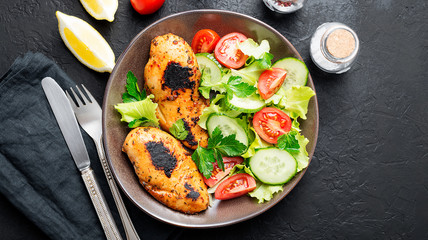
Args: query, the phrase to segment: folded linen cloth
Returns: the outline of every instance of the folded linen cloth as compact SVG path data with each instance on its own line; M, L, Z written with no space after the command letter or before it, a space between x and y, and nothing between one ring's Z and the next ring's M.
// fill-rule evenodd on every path
M64 90L76 85L55 63L40 53L28 53L16 60L8 71L0 80L0 192L33 222L52 239L106 239L82 179L69 151L45 96L41 86L41 80L47 76L53 77ZM142 239L166 239L177 228L157 221L140 211L134 206L129 206L128 211L137 215L134 224ZM94 144L87 134L82 130L82 135L86 144L91 161L92 166L118 226L124 236L120 220L98 158Z

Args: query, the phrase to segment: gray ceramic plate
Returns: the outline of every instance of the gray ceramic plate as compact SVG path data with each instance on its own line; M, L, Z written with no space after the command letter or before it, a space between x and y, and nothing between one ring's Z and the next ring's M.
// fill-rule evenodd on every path
M170 32L182 37L189 43L196 32L201 29L207 28L215 30L220 36L236 31L241 33L257 41L267 39L271 46L271 52L275 57L274 61L284 57L296 57L301 59L300 55L287 39L274 29L261 21L238 13L214 10L200 10L184 12L166 17L154 23L139 33L131 42L125 51L121 54L109 79L105 93L103 107L103 121L104 141L107 157L113 173L119 185L132 202L142 210L158 220L183 227L202 228L218 227L232 224L252 218L264 212L282 200L293 188L303 176L305 170L296 175L291 181L284 186L284 191L278 194L270 201L260 205L253 199L247 196L225 201L215 201L214 206L199 214L193 215L188 215L177 212L166 207L157 201L149 194L143 188L139 183L131 164L121 149L122 144L129 130L126 125L120 121L120 114L112 107L118 103L122 102L121 96L125 89L126 75L128 71L132 71L140 81L140 86L142 86L144 67L148 60L150 43L153 38ZM318 103L315 95L309 103L308 119L301 124L302 132L310 141L306 148L311 159L313 155L318 135ZM309 75L308 85L314 89L313 81Z

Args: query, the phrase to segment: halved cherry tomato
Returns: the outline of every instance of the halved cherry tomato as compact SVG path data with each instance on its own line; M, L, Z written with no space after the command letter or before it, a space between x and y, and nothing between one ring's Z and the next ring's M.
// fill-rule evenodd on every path
M240 33L234 32L226 35L220 39L215 48L214 54L216 59L223 65L229 68L237 69L243 66L248 56L244 55L238 48L238 43L245 41L247 37Z
M267 99L273 96L279 89L282 85L285 79L287 73L285 69L279 68L274 68L266 70L260 75L258 83L258 88L260 95L263 99Z
M213 163L214 169L213 169L211 177L207 180L204 176L204 181L209 187L213 187L216 184L228 174L235 165L240 164L245 160L241 157L222 157L224 165L224 171L221 170L217 163L218 162Z
M236 174L225 180L224 182L220 183L215 192L215 198L221 200L225 200L238 197L243 195L249 192L254 190L256 187L256 182L254 178L248 174L244 173L239 173L241 174Z
M212 53L216 45L220 39L220 36L214 31L210 29L202 29L197 32L193 38L191 46L194 53Z
M258 135L264 140L269 143L276 144L279 136L289 132L290 131L292 122L289 116L281 110L271 107L265 107L254 115L253 122L253 126Z
M151 14L157 11L163 4L165 0L130 0L132 6L138 13L143 15L150 14Z

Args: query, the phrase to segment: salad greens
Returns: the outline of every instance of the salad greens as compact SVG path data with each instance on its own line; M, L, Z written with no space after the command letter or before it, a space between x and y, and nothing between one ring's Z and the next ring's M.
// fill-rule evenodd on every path
M258 203L262 203L266 201L268 201L272 199L275 193L282 192L283 190L283 186L281 185L270 185L259 182L257 182L256 189L249 193L250 196L255 198L258 199Z
M297 165L297 173L308 166L309 158L306 150L306 146L309 141L301 134L298 119L306 119L309 101L315 94L313 90L306 86L287 86L286 83L269 99L263 100L260 96L257 90L258 81L261 74L266 70L272 67L273 55L269 53L270 48L268 41L264 40L259 45L253 39L248 39L239 45L241 51L249 57L244 67L238 70L231 69L227 70L223 69L221 78L217 79L212 79L208 69L202 69L202 81L199 90L204 93L203 96L208 98L214 94L209 107L205 108L197 124L206 130L207 120L211 114L222 114L239 119L252 119L255 113L245 113L241 110L227 104L228 95L233 95L241 101L251 104L252 101L264 101L266 105L282 110L290 116L292 120L292 128L290 132L281 136L278 140L278 144L270 144L263 140L256 132L252 126L251 122L246 121L246 129L250 142L246 152L240 155L246 159L251 158L259 149L263 149L275 147L287 151L295 158ZM220 155L231 156L225 152L209 152L210 146L206 149L199 146L192 156L200 170L206 178L210 177L212 169L212 162L217 161L218 165L223 169L223 164ZM255 178L257 182L257 186L255 190L249 193L250 196L257 198L259 203L270 200L275 194L283 190L283 185L271 185L260 182ZM238 165L233 168L228 176L238 173L248 173L254 177L248 165L248 161L244 161L244 164ZM215 130L216 137L213 134L209 140L214 139L221 133L219 128ZM232 139L233 134L227 137ZM234 146L228 146L232 149ZM240 143L236 140L236 144Z
M221 128L216 127L213 132L211 137L208 140L208 144L207 148L202 147L199 145L192 155L192 159L194 160L200 171L206 178L210 178L213 168L213 164L216 160L220 169L224 170L224 166L222 158L222 155L231 156L236 156L243 152L247 147L236 139L236 135L232 134L224 137L220 129Z
M268 53L270 50L270 46L268 41L266 40L262 40L260 44L260 45L252 39L248 37L248 39L240 43L239 44L239 49L246 55L250 57L255 57L253 58L258 59L262 58L263 54Z
M257 91L257 88L248 84L248 83L242 81L242 77L238 76L231 76L228 81L227 84L224 84L227 94L234 94L237 96L242 98L247 97L251 95Z
M122 115L121 121L129 123L127 127L133 128L141 126L152 126L159 127L159 121L156 116L157 103L153 103L151 99L155 97L152 95L147 96L145 90L140 91L137 83L137 79L133 73L130 70L127 75L126 84L126 91L122 96L123 103L119 103L114 106L117 111Z

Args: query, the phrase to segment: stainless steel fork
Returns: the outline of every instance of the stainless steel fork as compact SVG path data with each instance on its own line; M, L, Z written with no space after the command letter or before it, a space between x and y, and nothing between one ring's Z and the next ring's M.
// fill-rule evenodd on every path
M128 240L139 240L139 237L132 223L124 204L119 191L111 173L111 171L106 159L102 141L102 111L98 103L87 89L86 89L82 83L82 87L89 98L89 101L77 85L76 88L79 94L76 94L72 87L70 89L76 102L74 102L67 90L66 94L72 106L79 123L82 127L91 137L94 140L101 163L115 202ZM81 101L78 95L80 95Z

